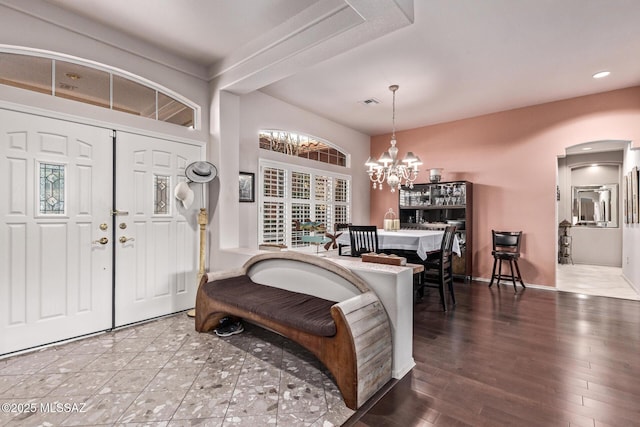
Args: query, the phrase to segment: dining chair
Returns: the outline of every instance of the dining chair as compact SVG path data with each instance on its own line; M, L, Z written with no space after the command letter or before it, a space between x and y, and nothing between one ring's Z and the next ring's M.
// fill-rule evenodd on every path
M446 287L450 294L452 305L456 304L453 285L453 273L452 269L453 261L453 254L452 250L455 237L456 226L447 226L444 230L440 249L437 253L433 253L423 262L425 270L423 274L422 282L419 286L418 295L423 296L425 287L438 289L443 310L447 312L446 293Z
M334 225L333 232L334 236L338 237L338 233L342 231L348 231L351 224L352 223L335 223ZM345 248L349 248L349 245L342 244L338 243L338 255L342 255L345 254L346 256L346 252L343 253L343 252Z
M492 239L493 245L492 254L494 258L491 281L488 287L492 286L495 278L499 286L501 280L511 280L514 288L517 292L516 283L517 279L524 288L526 288L521 275L518 264L518 260L520 256L520 248L522 237L522 231L515 232L507 231L498 231L492 230ZM502 261L508 261L510 268L510 275L502 274ZM496 276L496 266L498 266L498 273Z
M364 225L360 226L350 225L349 228L351 257L359 257L365 253L379 253L379 244L377 230L377 226L373 225Z

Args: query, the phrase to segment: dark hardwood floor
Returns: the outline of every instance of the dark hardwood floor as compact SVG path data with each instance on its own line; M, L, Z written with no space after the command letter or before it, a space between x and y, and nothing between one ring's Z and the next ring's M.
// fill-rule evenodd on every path
M437 291L433 290L414 306L414 356L417 366L385 394L373 407L358 412L345 424L358 427L409 426L640 426L640 302L528 288L515 294L511 285L488 288L486 282L466 284L455 282L457 306L447 313L442 312Z

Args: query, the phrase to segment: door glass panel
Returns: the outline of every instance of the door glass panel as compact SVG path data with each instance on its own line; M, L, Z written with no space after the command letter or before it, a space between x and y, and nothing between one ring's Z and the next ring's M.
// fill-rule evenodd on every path
M158 93L158 120L175 124L187 127L194 125L194 110L186 105L162 93Z
M113 74L113 109L116 110L144 117L155 119L156 115L156 91L153 89L128 79Z
M61 215L65 214L65 165L40 163L39 168L39 178L40 186L39 190L40 214L54 214Z
M6 53L0 53L0 83L3 84L51 95L52 91L52 86L51 82L52 74L52 59Z
M169 198L168 194L170 176L154 175L154 214L169 214Z
M63 61L55 60L55 74L56 78L55 91L55 96L76 101L90 104L107 108L110 108L110 73L76 64Z

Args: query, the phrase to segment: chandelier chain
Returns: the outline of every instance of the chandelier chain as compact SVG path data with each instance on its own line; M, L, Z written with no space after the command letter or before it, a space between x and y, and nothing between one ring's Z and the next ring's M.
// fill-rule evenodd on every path
M395 140L395 102L396 90L399 88L396 86L391 86L390 89L391 89L393 93L392 110L392 140Z

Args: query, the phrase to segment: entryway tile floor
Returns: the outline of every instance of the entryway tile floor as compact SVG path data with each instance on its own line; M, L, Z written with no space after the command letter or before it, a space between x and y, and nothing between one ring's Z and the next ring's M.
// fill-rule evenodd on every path
M556 286L557 290L584 294L589 295L601 296L635 300L640 300L640 296L622 276L622 268L590 265L570 264L559 264L557 268Z
M213 333L195 332L193 319L181 314L0 360L0 426L96 426L100 425L131 426L143 425L148 426L308 426L327 427L340 425L354 413L344 405L340 392L330 375L314 356L296 344L275 334L247 323L243 333L225 338L218 337Z

